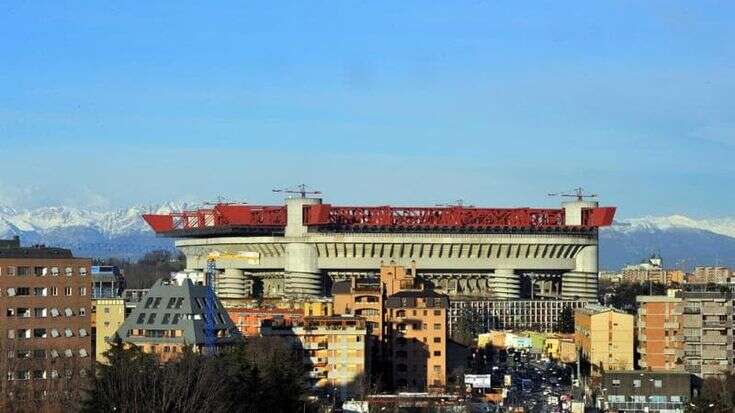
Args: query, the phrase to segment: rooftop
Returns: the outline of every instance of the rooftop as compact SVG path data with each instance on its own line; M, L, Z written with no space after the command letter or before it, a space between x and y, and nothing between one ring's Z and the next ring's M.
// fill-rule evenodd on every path
M0 259L6 258L7 259L63 259L74 258L72 252L68 249L48 247L42 244L25 247L20 246L20 238L16 236L14 238L7 240L0 240Z

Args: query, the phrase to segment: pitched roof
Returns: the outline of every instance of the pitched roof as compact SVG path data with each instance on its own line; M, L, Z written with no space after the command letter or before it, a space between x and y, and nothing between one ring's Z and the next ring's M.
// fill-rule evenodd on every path
M214 338L214 345L230 344L240 340L241 336L225 309L215 295L209 291L209 287L192 284L191 280L185 278L180 285L173 282L159 279L117 331L123 340L134 344L139 343L172 343L186 345L207 345L205 331L207 321L211 321L211 327L215 330L224 330L224 336ZM141 329L149 331L159 331L182 330L181 337L155 337L156 333L152 333L147 336L131 336L133 329Z

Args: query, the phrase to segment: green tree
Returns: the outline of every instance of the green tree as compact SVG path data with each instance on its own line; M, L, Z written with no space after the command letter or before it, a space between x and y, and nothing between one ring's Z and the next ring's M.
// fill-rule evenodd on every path
M467 346L471 346L477 338L479 334L487 332L480 312L473 308L466 307L462 309L452 332L452 339L457 342Z
M574 316L573 311L570 305L565 305L561 312L555 328L556 331L561 333L568 334L574 333L575 329Z

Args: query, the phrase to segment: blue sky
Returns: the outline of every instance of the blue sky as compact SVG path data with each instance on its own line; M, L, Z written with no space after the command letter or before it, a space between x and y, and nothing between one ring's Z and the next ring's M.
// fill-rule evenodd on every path
M213 199L218 195L260 203L278 202L270 188L305 182L321 189L332 204L436 204L462 198L476 205L545 206L557 204L545 194L581 185L601 194L603 203L619 205L621 217L681 213L696 217L734 216L735 138L735 2L507 2L485 1L447 2L312 1L306 2L161 3L150 5L120 2L109 4L1 1L0 16L0 203L23 207L62 204L105 208L178 199Z

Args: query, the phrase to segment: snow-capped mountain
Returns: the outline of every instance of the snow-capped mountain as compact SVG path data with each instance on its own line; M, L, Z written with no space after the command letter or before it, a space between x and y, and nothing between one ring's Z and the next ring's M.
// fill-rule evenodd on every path
M612 270L618 269L627 264L636 263L653 253L659 253L664 259L665 266L691 268L695 266L720 265L735 267L735 218L706 219L698 220L681 215L673 215L662 217L648 217L620 220L610 227L602 229L600 233L600 268Z
M135 206L125 210L105 211L86 210L61 206L55 207L46 207L29 210L19 210L5 206L0 206L0 238L6 238L16 235L20 236L23 244L35 244L40 243L69 248L78 256L104 257L113 256L134 258L154 249L173 249L173 241L156 237L140 216L145 213L166 213L194 207L186 203L169 202L165 204L150 206Z
M196 208L197 204L170 202L165 204L150 206L135 206L124 210L108 211L85 210L66 207L47 207L29 210L22 210L0 205L0 239L19 234L24 245L41 243L73 249L75 255L94 257L124 257L135 258L155 249L173 249L173 240L165 238L157 238L141 218L142 213L164 213ZM696 265L727 265L735 267L735 218L706 219L698 220L680 215L662 217L647 217L621 220L600 232L600 268L605 269L617 269L627 264L638 262L652 253L661 253L666 265L692 267Z

